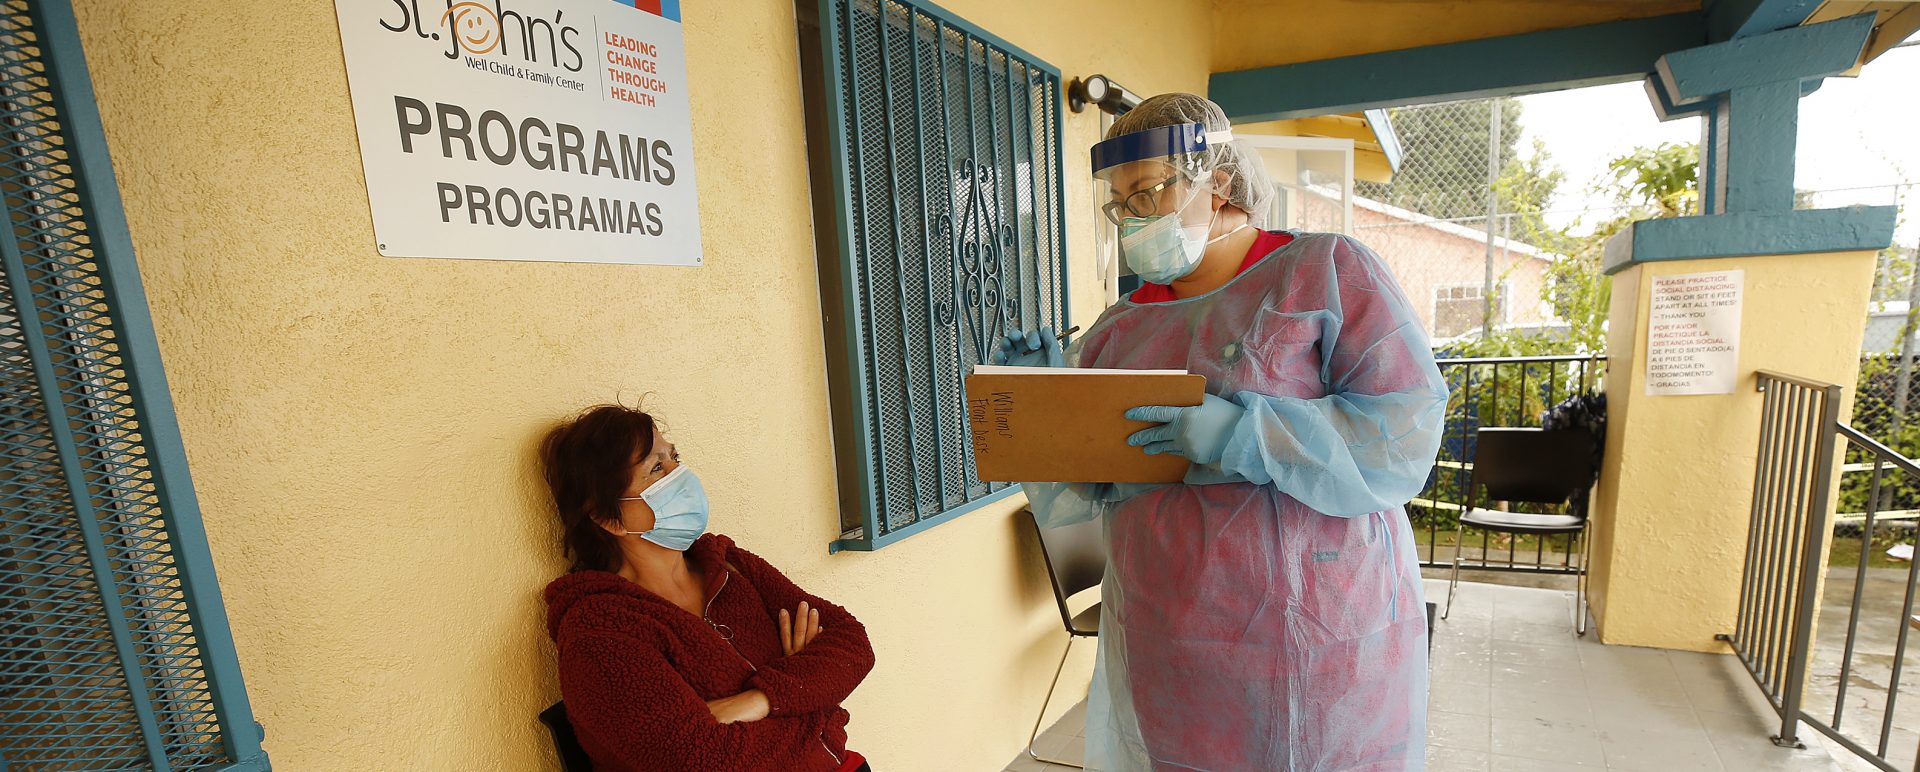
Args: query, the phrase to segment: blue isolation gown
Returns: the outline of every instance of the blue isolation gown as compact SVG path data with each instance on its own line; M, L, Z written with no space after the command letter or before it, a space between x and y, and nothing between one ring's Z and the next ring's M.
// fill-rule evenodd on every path
M1121 302L1108 309L1069 353L1081 367L1185 370L1207 376L1207 391L1247 407L1218 465L1193 468L1184 484L1151 486L1086 483L1028 483L1026 490L1043 527L1102 518L1111 559L1103 583L1100 645L1086 728L1090 770L1423 770L1427 683L1424 603L1415 544L1403 505L1421 490L1436 458L1448 394L1421 323L1379 256L1351 238L1333 234L1298 234L1211 294L1163 303Z

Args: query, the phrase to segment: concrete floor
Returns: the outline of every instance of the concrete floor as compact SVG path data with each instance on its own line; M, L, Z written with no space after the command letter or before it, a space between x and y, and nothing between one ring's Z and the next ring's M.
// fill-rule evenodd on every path
M1894 661L1902 630L1909 627L1901 622L1908 574L1906 569L1869 568L1861 592L1861 611L1855 627L1854 650L1838 727L1844 736L1877 752L1883 728L1887 730L1886 757L1901 768L1911 768L1920 749L1920 667L1910 654L1901 672L1899 694L1894 700L1893 720L1890 725L1883 723ZM1815 644L1803 709L1831 726L1838 697L1857 568L1829 568L1823 591L1822 609L1815 628ZM1920 630L1909 630L1908 652L1920 652Z
M1430 772L1537 770L1775 771L1784 770L1855 771L1869 768L1807 730L1807 750L1777 749L1768 738L1779 724L1737 659L1727 656L1608 646L1571 634L1571 591L1463 583L1450 619L1440 622L1435 634L1427 759ZM1043 756L1075 763L1082 757L1084 706L1076 706L1036 743ZM1005 768L1007 772L1051 772L1070 768L1036 762L1020 755ZM1428 579L1427 595L1436 602L1444 601L1445 581ZM1844 615L1838 623L1822 620L1823 630L1845 629ZM1849 690L1849 704L1867 689ZM1903 724L1908 711L1899 709L1896 724ZM1852 593L1849 573L1843 595ZM1919 690L1908 703L1920 703Z

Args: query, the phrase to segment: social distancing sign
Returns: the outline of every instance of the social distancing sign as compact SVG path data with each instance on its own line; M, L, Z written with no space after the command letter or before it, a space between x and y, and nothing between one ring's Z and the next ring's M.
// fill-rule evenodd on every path
M1725 394L1734 392L1739 378L1738 361L1744 292L1744 270L1723 271L1653 277L1647 340L1646 394L1659 396Z
M377 246L387 256L691 265L702 262L683 40L676 4L588 0L336 0Z

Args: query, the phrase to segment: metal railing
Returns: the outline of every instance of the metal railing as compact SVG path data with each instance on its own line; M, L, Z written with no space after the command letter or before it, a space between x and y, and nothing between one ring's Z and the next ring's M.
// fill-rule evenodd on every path
M1441 449L1427 487L1407 508L1420 543L1422 566L1451 567L1455 548L1463 549L1463 568L1470 570L1515 571L1554 574L1577 574L1582 566L1574 557L1579 546L1577 538L1514 536L1477 531L1477 546L1461 543L1470 539L1459 527L1470 478L1476 431L1486 427L1540 427L1542 412L1570 396L1599 392L1608 358L1598 355L1439 359L1438 365L1449 386L1450 396Z
M1757 388L1764 394L1750 523L1735 633L1716 636L1729 644L1779 715L1781 725L1772 742L1783 747L1803 747L1797 732L1802 722L1881 770L1899 770L1888 758L1920 571L1920 562L1909 561L1899 614L1890 619L1865 611L1873 537L1882 499L1879 493L1889 474L1904 474L1920 482L1920 465L1840 420L1841 387L1763 370ZM1829 564L1829 543L1839 522L1833 515L1835 476L1842 459L1870 466L1872 495L1866 496L1861 540L1847 601L1844 642L1837 653L1819 644L1814 629L1821 612L1822 575ZM1863 743L1842 731L1850 687L1885 689L1878 708L1856 695L1854 705L1878 719L1874 738ZM1882 685L1866 675L1858 661L1867 654L1865 632L1886 633L1888 623L1896 627L1890 652L1873 651L1872 658L1889 668ZM1808 699L1831 703L1831 722L1807 709ZM1832 665L1834 677L1811 673L1815 665ZM1848 460L1835 456L1844 447ZM1884 637L1873 636L1876 648Z
M1797 724L1805 715L1801 709L1823 542L1828 512L1841 387L1761 370L1757 387L1764 395L1749 528L1735 633L1716 637L1729 643L1781 718L1782 726L1773 742L1786 746L1798 745Z
M1903 475L1908 483L1920 482L1920 465L1853 428L1843 424L1835 428L1849 448L1849 455L1859 454L1871 459L1873 493L1867 500L1853 586L1848 607L1847 629L1832 701L1834 715L1830 725L1808 722L1854 752L1887 769L1895 769L1886 761L1901 684L1902 671L1910 633L1913 628L1916 579L1920 579L1920 561L1910 561L1905 578L1902 612L1890 622L1897 628L1884 699L1880 707L1879 733L1872 753L1841 733L1848 687L1860 674L1855 664L1856 656L1862 654L1862 618L1871 552L1875 549L1874 534L1881 498L1879 494L1889 475ZM1870 624L1887 620L1866 620ZM1897 517L1905 513L1885 513Z

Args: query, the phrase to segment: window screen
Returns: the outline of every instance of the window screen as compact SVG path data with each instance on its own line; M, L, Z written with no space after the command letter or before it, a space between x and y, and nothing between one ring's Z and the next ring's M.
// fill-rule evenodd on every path
M240 679L139 280L70 7L65 1L3 0L0 15L0 198L12 229L0 248L0 506L0 769L69 770L266 770L267 763Z
M1059 70L929 4L891 0L821 0L802 3L802 38L810 105L817 217L833 386L844 536L834 548L875 549L1006 494L1012 486L977 481L964 416L963 378L1007 330L1060 326L1066 319Z

